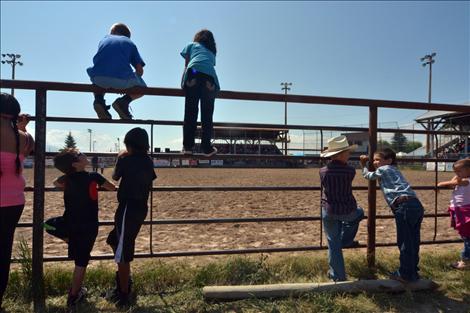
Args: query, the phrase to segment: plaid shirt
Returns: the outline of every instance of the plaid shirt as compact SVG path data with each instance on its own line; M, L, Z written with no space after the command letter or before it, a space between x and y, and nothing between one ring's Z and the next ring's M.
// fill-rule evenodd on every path
M400 196L409 196L416 197L415 193L412 189L410 185L403 176L397 167L392 165L385 165L380 167L374 172L370 172L365 166L363 169L363 175L365 179L372 180L376 180L378 179L380 187L384 195L386 201L389 206Z
M357 209L357 203L352 193L352 182L356 173L354 168L345 163L335 160L333 160L324 167L320 169L320 173L321 183L323 187L322 200L321 198L322 207L326 209L329 214L336 215L346 215Z

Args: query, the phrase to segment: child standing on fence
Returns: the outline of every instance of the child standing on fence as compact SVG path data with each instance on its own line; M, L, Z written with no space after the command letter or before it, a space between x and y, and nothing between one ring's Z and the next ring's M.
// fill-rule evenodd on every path
M118 156L117 162L112 176L114 180L121 180L117 195L119 204L115 216L114 228L110 233L107 239L107 243L112 247L118 268L116 275L116 287L106 293L106 299L114 303L119 307L127 307L130 303L131 284L130 275L130 263L134 257L135 240L147 215L148 209L147 203L150 191L152 187L152 182L156 177L153 167L153 163L151 159L147 154L149 147L149 140L147 132L141 128L133 128L125 135L124 142L126 146L126 150L120 152Z
M377 180L387 203L390 207L395 217L397 237L397 244L400 251L400 265L398 270L390 273L390 278L404 283L419 280L418 270L420 241L420 229L424 213L424 209L416 194L400 172L396 165L396 153L391 149L387 148L374 153L373 165L376 171L369 171L367 167L368 159L367 155L361 155L360 160L363 170L363 177L369 180Z
M198 103L201 102L201 117L202 131L201 148L204 155L208 157L215 155L217 153L217 149L211 145L211 141L213 126L213 116L216 93L220 88L217 75L214 68L215 64L217 50L213 34L209 30L203 29L196 34L192 43L189 43L180 54L185 60L185 68L182 80L182 87L185 92L185 110L183 132L183 154L192 154L194 149L198 112Z
M457 230L464 242L464 247L461 253L461 260L452 264L452 267L456 269L466 269L470 268L470 159L469 158L456 161L453 165L453 169L456 175L449 181L445 181L438 184L439 187L445 187L454 188L450 202L450 205L448 209L451 217L451 226Z
M328 277L334 281L346 281L346 275L342 248L347 247L358 246L358 242L354 240L357 233L360 221L363 219L364 215L363 209L357 206L357 203L352 193L352 184L355 174L355 169L347 163L350 156L350 152L356 149L357 145L349 146L346 136L338 136L328 140L328 149L320 155L322 157L332 159L326 166L320 169L321 184L323 188L322 197L322 219L324 228L328 242L328 250L329 266Z
M86 70L93 84L103 88L126 89L137 86L147 87L142 77L144 72L143 68L145 64L141 57L135 44L130 40L131 34L130 30L125 24L117 23L110 28L110 34L105 36L100 42L98 47L98 51L93 59L93 66ZM115 100L112 105L119 115L121 119L132 119L129 109L130 102L142 96L141 94L127 93L125 95ZM95 99L93 105L97 114L100 119L112 119L111 115L108 111L110 107L105 104L104 93L94 93ZM136 70L133 72L132 66Z
M68 235L68 257L75 261L75 266L72 281L67 300L67 306L71 307L83 300L86 295L87 290L82 285L91 253L98 231L98 196L97 187L100 186L108 190L115 190L115 186L104 178L103 176L95 172L87 172L85 169L89 164L87 156L74 149L66 149L54 157L54 166L66 175L58 177L54 182L54 185L64 189L64 202L65 210L63 215Z

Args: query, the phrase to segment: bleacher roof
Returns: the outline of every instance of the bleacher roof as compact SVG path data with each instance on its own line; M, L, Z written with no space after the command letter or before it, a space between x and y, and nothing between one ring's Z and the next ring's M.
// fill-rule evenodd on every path
M281 141L281 136L285 131L281 129L245 129L241 128L219 127L214 127L212 139L229 140L253 140L276 141ZM195 134L196 138L200 139L202 135L202 129L198 126Z
M415 119L416 122L421 123L425 123L434 121L435 122L446 123L456 125L470 125L470 101L462 105L469 105L469 112L467 113L460 112L444 111L437 111L431 110L426 112L420 116Z

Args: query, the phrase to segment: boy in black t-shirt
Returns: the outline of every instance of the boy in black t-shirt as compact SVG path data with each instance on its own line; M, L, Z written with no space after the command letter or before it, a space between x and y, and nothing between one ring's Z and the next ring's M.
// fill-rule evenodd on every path
M84 171L89 162L86 156L74 149L66 149L58 154L54 159L54 166L65 174L59 177L52 183L57 187L63 188L64 192L64 200L65 210L63 215L68 235L68 256L75 261L75 267L72 281L72 285L69 291L67 302L68 307L74 306L84 298L86 294L86 289L82 285L92 249L98 232L98 194L97 187L100 186L107 190L115 190L115 186L98 173Z
M147 154L149 147L149 141L147 132L141 128L133 128L126 135L124 139L126 150L122 151L118 154L117 162L112 176L114 180L121 180L117 195L119 204L115 216L115 221L114 228L110 233L107 239L107 243L111 246L115 255L115 261L118 266L118 271L116 277L116 287L107 293L106 298L110 301L121 307L129 306L130 302L129 298L131 281L130 280L130 262L134 259L135 240L146 217L148 210L148 204L147 204L149 193L152 187L152 182L156 177L153 167L152 159Z

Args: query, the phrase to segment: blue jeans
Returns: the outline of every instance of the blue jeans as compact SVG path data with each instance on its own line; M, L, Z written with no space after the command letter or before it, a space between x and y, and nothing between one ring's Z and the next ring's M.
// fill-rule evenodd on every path
M185 93L185 110L183 130L183 145L186 150L193 150L195 143L195 138L197 126L198 109L199 101L201 106L201 122L202 126L201 147L203 153L208 153L212 152L211 140L213 129L213 119L214 105L216 93L216 86L212 77L203 73L194 71L189 68L184 87Z
M322 216L323 224L328 243L328 255L329 269L328 274L331 279L335 281L345 281L346 277L342 247L352 244L358 230L359 224L364 216L364 212L362 208L359 207L348 215L333 215L328 213L326 209L322 208Z
M396 205L393 211L395 217L397 236L397 244L400 251L400 260L399 275L406 280L413 281L419 279L418 271L420 239L420 229L423 218L424 210L422 204L416 197L412 199Z
M464 241L464 248L461 253L461 256L462 260L466 261L470 261L470 237L462 237L462 238Z

